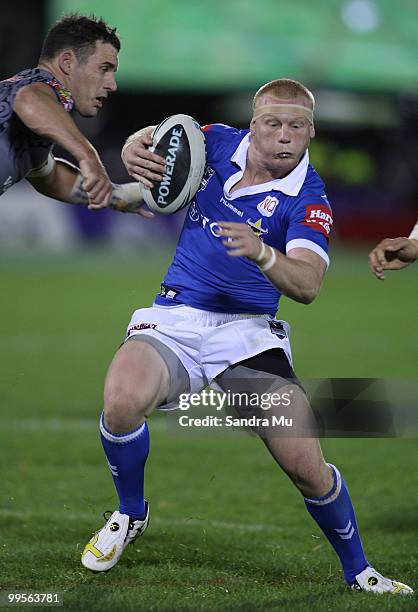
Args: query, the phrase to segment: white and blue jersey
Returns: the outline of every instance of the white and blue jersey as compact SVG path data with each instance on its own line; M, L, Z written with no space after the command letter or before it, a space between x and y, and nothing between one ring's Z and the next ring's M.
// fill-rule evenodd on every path
M304 248L314 251L328 263L328 237L332 223L332 213L324 191L324 183L309 163L307 151L296 168L284 178L276 179L264 184L246 187L230 192L231 188L242 178L245 169L249 139L249 130L239 130L220 124L214 124L204 127L207 156L207 165L201 186L189 208L173 260L163 281L161 292L154 301L158 305L172 306L176 304L184 304L203 310L225 313L275 314L281 294L262 273L254 262L244 257L234 258L229 256L219 233L218 221L240 222L249 224L265 243L285 254L294 248Z

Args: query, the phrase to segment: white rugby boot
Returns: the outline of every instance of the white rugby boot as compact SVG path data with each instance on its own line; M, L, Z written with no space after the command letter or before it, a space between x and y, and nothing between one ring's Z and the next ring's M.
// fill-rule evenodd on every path
M81 557L81 562L86 568L96 572L109 570L118 562L126 546L144 533L149 523L149 504L145 501L146 511L145 519L139 520L133 520L127 515L116 511L107 519L107 513L104 513L104 517L107 521L105 525L98 531L93 536L85 547Z
M409 595L414 593L412 588L405 584L385 577L379 573L372 567L368 565L361 573L357 575L355 581L351 586L352 590L373 592L379 594L388 593L394 595Z

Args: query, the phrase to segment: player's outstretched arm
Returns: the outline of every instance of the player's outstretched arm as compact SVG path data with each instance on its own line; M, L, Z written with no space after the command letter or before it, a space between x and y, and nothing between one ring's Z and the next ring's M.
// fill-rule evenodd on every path
M68 203L89 205L89 198L83 186L83 177L79 170L67 161L53 158L51 153L46 165L27 177L36 190L46 196ZM138 182L119 185L112 183L112 192L108 207L123 212L132 212L148 218L153 218L154 214L145 207L142 196L142 187Z
M83 186L92 208L100 208L108 206L112 193L112 185L96 150L80 131L69 114L57 100L55 94L50 87L42 83L33 83L19 90L16 96L13 107L14 111L28 128L35 133L61 146L73 155L78 162L83 180Z
M404 268L416 260L418 255L418 240L413 238L400 237L392 239L388 238L383 240L373 249L369 255L369 265L371 270L379 280L384 280L384 270L398 270Z
M321 257L311 250L303 248L294 248L286 255L263 243L247 224L232 222L218 222L220 229L219 233L226 239L222 242L228 250L228 255L235 257L246 257L255 262L270 281L281 293L294 300L306 304L312 303L319 292L326 269L326 263Z
M152 136L155 126L148 126L129 136L122 150L121 155L124 164L129 175L141 182L144 186L152 189L154 185L151 181L161 181L163 173L165 169L165 159L153 153L150 149L152 142Z

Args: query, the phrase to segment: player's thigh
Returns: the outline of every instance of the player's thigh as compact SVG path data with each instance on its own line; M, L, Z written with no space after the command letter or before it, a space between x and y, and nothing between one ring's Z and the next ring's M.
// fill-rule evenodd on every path
M252 428L261 438L274 458L287 473L314 473L323 466L323 456L317 436L318 427L308 399L285 354L281 349L273 349L241 362L225 370L216 380L223 390L229 393L230 403L241 418L253 418L257 424Z
M170 377L166 363L156 349L148 343L137 340L124 343L116 353L111 363L106 376L104 394L105 406L114 406L120 404L124 404L142 411L147 415L157 406L161 404L166 400L169 390Z

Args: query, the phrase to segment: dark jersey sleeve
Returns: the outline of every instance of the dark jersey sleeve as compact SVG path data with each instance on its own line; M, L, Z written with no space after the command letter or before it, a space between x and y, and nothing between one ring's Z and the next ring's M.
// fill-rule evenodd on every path
M71 111L74 105L74 101L70 92L52 74L45 70L37 68L22 71L11 77L0 82L0 133L7 128L7 123L10 119L13 113L13 107L15 96L20 89L28 85L39 82L48 85L55 93L58 100L64 107L66 111Z
M65 110L71 111L74 103L71 93L48 71L39 68L35 68L22 71L11 77L0 82L0 194L9 187L23 178L34 168L39 167L46 159L54 143L30 131L13 111L14 100L18 91L22 88L33 83L44 83L53 89L58 101L62 104Z

